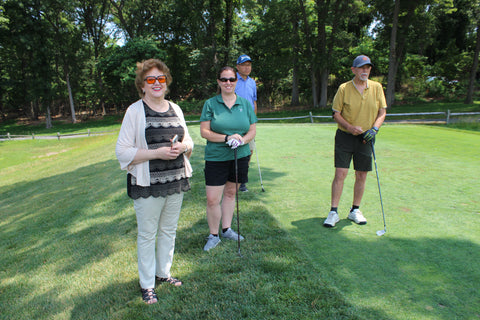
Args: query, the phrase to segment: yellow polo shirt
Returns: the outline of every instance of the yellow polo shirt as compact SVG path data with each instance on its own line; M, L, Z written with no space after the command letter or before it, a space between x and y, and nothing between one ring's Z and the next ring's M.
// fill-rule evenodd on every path
M362 95L355 86L353 80L344 83L340 86L333 100L332 110L339 112L346 121L355 126L360 126L365 131L371 129L378 115L379 108L387 108L386 101L382 85L378 82L371 80L367 80L367 86ZM348 130L339 124L338 128L343 131L348 132Z

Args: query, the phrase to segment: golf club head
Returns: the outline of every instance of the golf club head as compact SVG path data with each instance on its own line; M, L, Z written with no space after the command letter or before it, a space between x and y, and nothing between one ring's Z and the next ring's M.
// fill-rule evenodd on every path
M383 236L386 232L386 230L384 229L382 230L378 230L376 233L377 236Z

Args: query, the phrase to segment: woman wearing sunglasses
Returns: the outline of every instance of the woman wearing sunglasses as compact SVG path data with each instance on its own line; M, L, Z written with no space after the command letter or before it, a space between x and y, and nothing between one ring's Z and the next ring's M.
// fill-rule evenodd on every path
M137 64L135 84L141 99L129 106L124 117L116 145L116 154L122 170L127 170L127 195L132 198L136 213L138 232L137 240L139 280L143 299L148 305L158 301L155 291L155 280L178 286L182 285L181 281L171 276L170 269L172 265L177 225L182 204L184 192L190 190L189 178L193 174L189 160L193 147L193 141L189 134L182 111L179 106L165 99L165 95L172 80L168 67L161 60L151 59Z
M255 138L257 119L249 101L235 94L235 88L237 81L236 71L230 67L223 67L217 75L217 83L220 89L220 94L206 101L203 107L200 126L201 136L207 140L205 151L205 174L207 205L207 220L210 232L203 250L208 251L218 245L221 241L219 235L219 227L221 222L221 235L223 239L238 240L238 235L231 227L235 204L235 197L237 190L234 153L233 149L237 149L238 185L248 182L248 166L250 154L248 143ZM239 240L243 240L242 235Z

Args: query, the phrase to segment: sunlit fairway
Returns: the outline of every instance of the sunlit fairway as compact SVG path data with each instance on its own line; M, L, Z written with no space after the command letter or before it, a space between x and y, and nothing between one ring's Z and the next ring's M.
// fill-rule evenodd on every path
M6 141L0 143L0 319L369 319L480 319L478 292L480 280L480 162L480 134L476 132L418 125L386 125L381 128L376 145L377 161L388 233L380 237L375 232L384 228L375 172L370 173L361 209L368 220L366 225L358 226L346 219L352 197L353 171L348 175L339 209L341 220L333 230L321 226L330 209L330 188L333 175L333 140L336 127L332 124L259 124L256 139L265 193L261 190L256 157L252 158L248 187L250 191L239 195L241 230L246 239L241 245L242 258L238 254L236 242L224 241L208 254L202 250L208 231L206 219L203 171L203 149L206 142L200 137L198 124L189 126L196 145L192 161L194 172L191 191L186 194L179 225L173 274L186 283L180 288L164 285L158 287L159 303L148 307L142 302L138 284L136 260L136 224L132 201L126 196L125 177L114 155L115 135L63 140Z

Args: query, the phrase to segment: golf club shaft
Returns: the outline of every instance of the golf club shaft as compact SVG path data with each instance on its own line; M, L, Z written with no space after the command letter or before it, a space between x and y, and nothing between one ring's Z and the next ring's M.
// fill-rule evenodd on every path
M240 228L239 209L238 190L238 165L237 150L235 147L234 152L235 172L235 183L236 191L235 195L236 199L237 222L237 229L238 237L237 235L238 249L238 253L241 257L240 240Z
M374 143L373 140L371 144L372 148L372 152L374 160L375 167L377 180L378 187L381 205L383 219L384 227L385 232L386 230L386 224L384 211L383 206L383 202L381 193L381 189L379 179L378 169L377 167L376 156L374 147Z
M258 154L256 144L255 145L255 152L257 161L258 171L259 171L259 175L261 186L263 193L265 190L263 184L262 176L259 162Z

